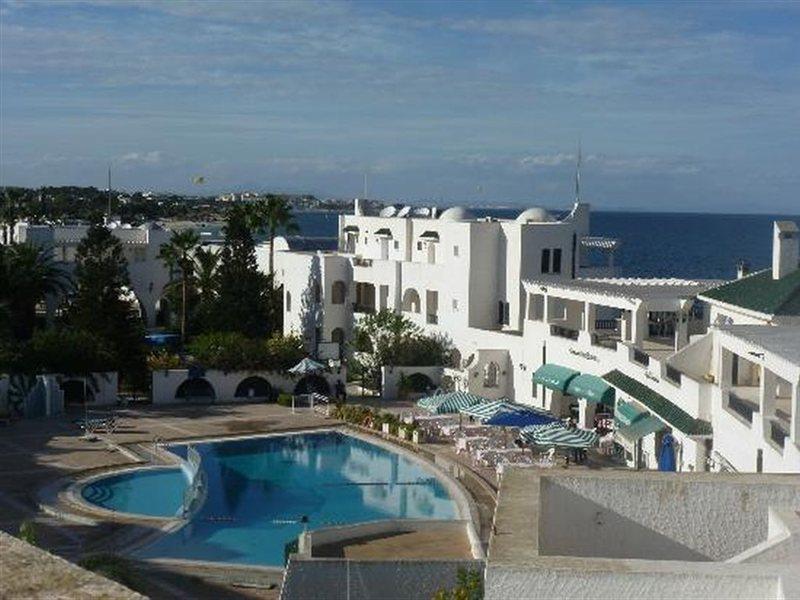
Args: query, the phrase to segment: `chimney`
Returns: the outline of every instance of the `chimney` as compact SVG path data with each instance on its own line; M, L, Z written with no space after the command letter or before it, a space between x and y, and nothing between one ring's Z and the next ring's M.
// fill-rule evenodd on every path
M800 261L800 235L797 224L792 221L774 221L773 246L773 252L772 273L773 279L780 279L792 273L798 269L798 261Z
M741 279L746 276L750 274L750 263L746 260L742 259L737 262L736 267L737 279Z

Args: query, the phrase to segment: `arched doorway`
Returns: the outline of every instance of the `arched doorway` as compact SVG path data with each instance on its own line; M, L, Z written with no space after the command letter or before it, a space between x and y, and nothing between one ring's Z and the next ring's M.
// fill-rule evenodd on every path
M407 376L406 382L407 389L409 392L418 393L426 392L435 388L434 383L430 377L423 373L416 372Z
M267 380L262 377L256 376L252 376L246 378L239 383L235 392L235 397L240 398L263 399L268 400L272 398L272 386Z
M64 401L65 405L74 404L82 404L85 402L94 403L94 393L89 383L82 380L73 380L61 382L61 388L64 394Z
M330 387L326 379L319 375L312 374L304 376L297 384L294 389L294 394L298 394L317 393L328 396L330 395Z
M419 293L413 288L408 288L404 293L402 301L402 310L405 312L410 312L419 313L420 311L421 303Z
M216 399L216 395L213 386L204 378L186 379L178 388L175 394L175 399L182 399L188 401L212 401Z
M340 346L344 344L344 340L345 336L344 330L341 328L334 328L331 333L331 341L339 344Z
M342 304L345 302L347 289L344 281L338 280L333 283L332 288L331 300L332 304Z

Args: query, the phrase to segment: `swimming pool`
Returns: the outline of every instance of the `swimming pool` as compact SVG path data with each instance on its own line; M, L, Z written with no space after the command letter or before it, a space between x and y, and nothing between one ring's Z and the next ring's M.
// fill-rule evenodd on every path
M326 431L195 444L207 479L207 493L204 501L185 526L136 551L135 556L142 558L168 558L274 566L283 566L286 545L295 541L303 529L302 518L307 517L309 529L392 518L429 519L459 519L458 507L445 486L425 464L413 458L336 431ZM170 470L181 478L156 477L144 471L114 476L87 484L110 487L116 502L100 506L126 512L142 513L142 498L148 495L159 500L163 514L172 510L176 497L182 497L187 483L183 472ZM169 449L184 458L187 452L186 445L174 445ZM126 493L115 493L123 485ZM145 504L153 510L149 499Z

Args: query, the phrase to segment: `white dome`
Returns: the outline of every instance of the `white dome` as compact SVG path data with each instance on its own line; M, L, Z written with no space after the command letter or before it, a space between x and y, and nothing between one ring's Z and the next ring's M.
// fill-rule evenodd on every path
M553 219L546 209L539 207L532 207L524 211L516 218L516 222L524 223L533 222L552 222Z
M461 221L468 220L473 218L472 214L464 208L459 206L455 206L447 209L439 216L439 220L450 221Z

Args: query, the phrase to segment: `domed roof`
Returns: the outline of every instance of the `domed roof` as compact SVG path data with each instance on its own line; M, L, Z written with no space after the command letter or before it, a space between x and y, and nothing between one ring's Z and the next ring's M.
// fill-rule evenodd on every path
M439 217L440 220L449 221L461 221L468 220L473 218L472 214L465 208L458 206L447 208Z
M546 209L539 207L532 207L524 211L516 218L516 222L524 223L533 222L551 222L554 220Z

